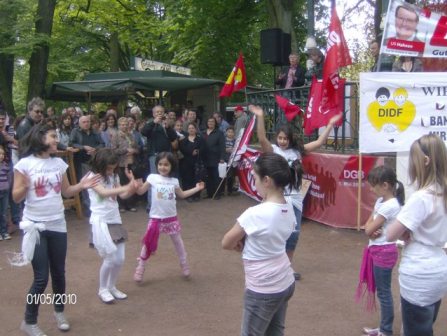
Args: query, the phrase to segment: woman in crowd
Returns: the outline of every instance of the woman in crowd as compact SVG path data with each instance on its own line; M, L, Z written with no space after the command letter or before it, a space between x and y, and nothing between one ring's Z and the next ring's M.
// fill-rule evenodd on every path
M105 146L106 147L110 148L111 146L111 141L114 135L118 132L117 127L117 119L115 115L113 114L107 114L105 118L106 126L105 130L101 133L101 136L104 142Z
M201 177L194 173L196 170L197 165L201 164L201 157L204 147L204 142L202 138L198 136L198 131L197 127L195 123L189 123L187 130L188 130L188 135L179 142L179 147L180 151L183 155L183 158L180 162L180 172L183 184L184 189L188 190L194 187L201 179ZM197 193L186 199L190 202L195 201L200 201L200 193Z
M393 72L422 72L423 70L422 62L419 58L413 57L401 56L396 59L393 64L392 69Z
M207 172L207 179L206 186L208 198L212 198L216 192L219 185L220 180L218 172L218 164L224 162L225 154L225 140L224 135L218 128L216 119L213 116L207 119L207 129L204 131L202 136L204 140L205 144L202 158L204 162ZM221 195L217 194L214 198L216 200L220 199Z
M59 142L58 145L58 149L62 150L66 150L70 148L72 148L71 147L69 143L70 135L73 128L72 125L72 118L70 114L71 113L65 113L60 117L59 124L57 130L56 129Z
M119 166L118 174L122 185L126 185L130 182L125 172L125 169L129 167L131 170L135 167L136 155L139 153L137 145L133 137L128 128L128 118L122 116L118 121L118 132L111 138L111 148L119 157L118 167ZM130 197L128 198L119 200L120 208L120 212L129 211L136 212L135 203L135 197Z
M148 160L147 156L145 152L145 138L138 129L138 125L137 120L135 115L131 115L127 117L128 123L128 128L129 132L132 136L135 141L137 148L139 154L135 156L134 169L133 174L136 179L141 178L145 178L148 173L148 163L147 165Z

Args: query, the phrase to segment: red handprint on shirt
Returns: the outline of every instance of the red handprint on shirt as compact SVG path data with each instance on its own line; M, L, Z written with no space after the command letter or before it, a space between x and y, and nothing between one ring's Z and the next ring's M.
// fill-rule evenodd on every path
M61 192L62 182L62 176L60 173L56 175L57 183L53 186L52 186L54 191L57 193L60 193Z
M43 197L48 194L48 189L47 191L46 186L48 183L48 179L42 176L37 179L38 180L34 182L35 192L37 197Z

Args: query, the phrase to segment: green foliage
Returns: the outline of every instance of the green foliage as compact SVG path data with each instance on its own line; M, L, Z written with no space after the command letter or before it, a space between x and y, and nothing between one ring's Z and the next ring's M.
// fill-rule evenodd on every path
M58 81L80 80L89 72L109 71L111 66L110 38L115 32L119 42L119 68L128 71L130 56L137 56L167 63L190 67L194 76L225 80L241 51L244 55L249 86L273 87L274 70L271 65L260 63L260 30L270 28L267 2L277 2L282 0L146 0L58 0L55 13L51 39L44 41L50 43L50 53L47 83ZM9 13L0 17L0 52L14 54L17 59L28 60L33 46L42 40L34 34L36 2L25 0L0 0L0 14ZM292 28L298 50L303 51L307 32L307 0L302 0L282 1L286 9L292 9ZM25 105L27 85L26 64L15 62L14 101L18 111ZM317 41L324 50L330 14L326 1L316 1L316 15ZM359 42L354 58L360 65L355 65L343 71L349 78L354 80L365 63L366 55ZM17 19L10 19L11 13L17 13ZM353 22L347 17L344 25ZM365 10L366 4L358 10Z

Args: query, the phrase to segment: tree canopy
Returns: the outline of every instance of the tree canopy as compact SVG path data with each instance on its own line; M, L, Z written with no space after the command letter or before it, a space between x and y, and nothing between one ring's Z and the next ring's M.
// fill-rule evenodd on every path
M292 35L292 50L303 51L307 33L307 0L182 0L39 0L35 2L23 0L0 0L0 92L4 107L10 112L23 112L28 98L44 91L46 85L55 81L81 80L86 73L108 71L129 71L131 57L135 56L191 68L194 76L225 80L240 51L244 54L249 84L255 86L272 87L273 67L260 61L260 30L279 27ZM324 50L330 9L329 0L315 2L316 35L319 44ZM362 12L372 13L373 8L377 9L381 0L354 1L349 6L344 2L342 21L345 26L354 24L352 18ZM354 43L354 60L365 62L365 50L359 41ZM370 13L366 21L367 36L372 36L377 23Z

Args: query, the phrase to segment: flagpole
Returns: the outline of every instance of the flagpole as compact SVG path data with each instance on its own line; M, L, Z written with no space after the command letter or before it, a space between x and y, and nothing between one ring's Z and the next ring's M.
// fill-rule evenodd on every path
M358 175L358 186L357 205L357 230L360 231L361 219L361 200L362 180L362 154L359 150L359 156Z
M231 96L231 95L235 90L237 91L243 88L235 88L235 76L241 72L240 74L242 78L240 84L244 85L245 105L248 106L248 101L247 92L246 85L247 87L245 66L243 62L243 57L242 52L239 52L239 57L233 70L230 74L225 84L220 93L219 97L227 96ZM227 166L226 173L225 177L221 179L221 180L212 198L214 199L220 188L223 183L227 177L228 172L231 167ZM245 129L248 123L248 117L245 124L243 127ZM231 85L231 90L228 91L227 85ZM236 138L238 135L236 133Z
M212 198L214 201L214 198L219 190L223 182L227 179L228 173L228 172L230 169L234 160L234 156L233 155L233 160L228 162L228 165L227 165L225 177L221 179L221 180ZM242 134L245 134L247 126L253 117L252 115L251 117L247 118L247 120L243 128L244 129L244 133ZM233 149L237 151L239 149L237 148Z

